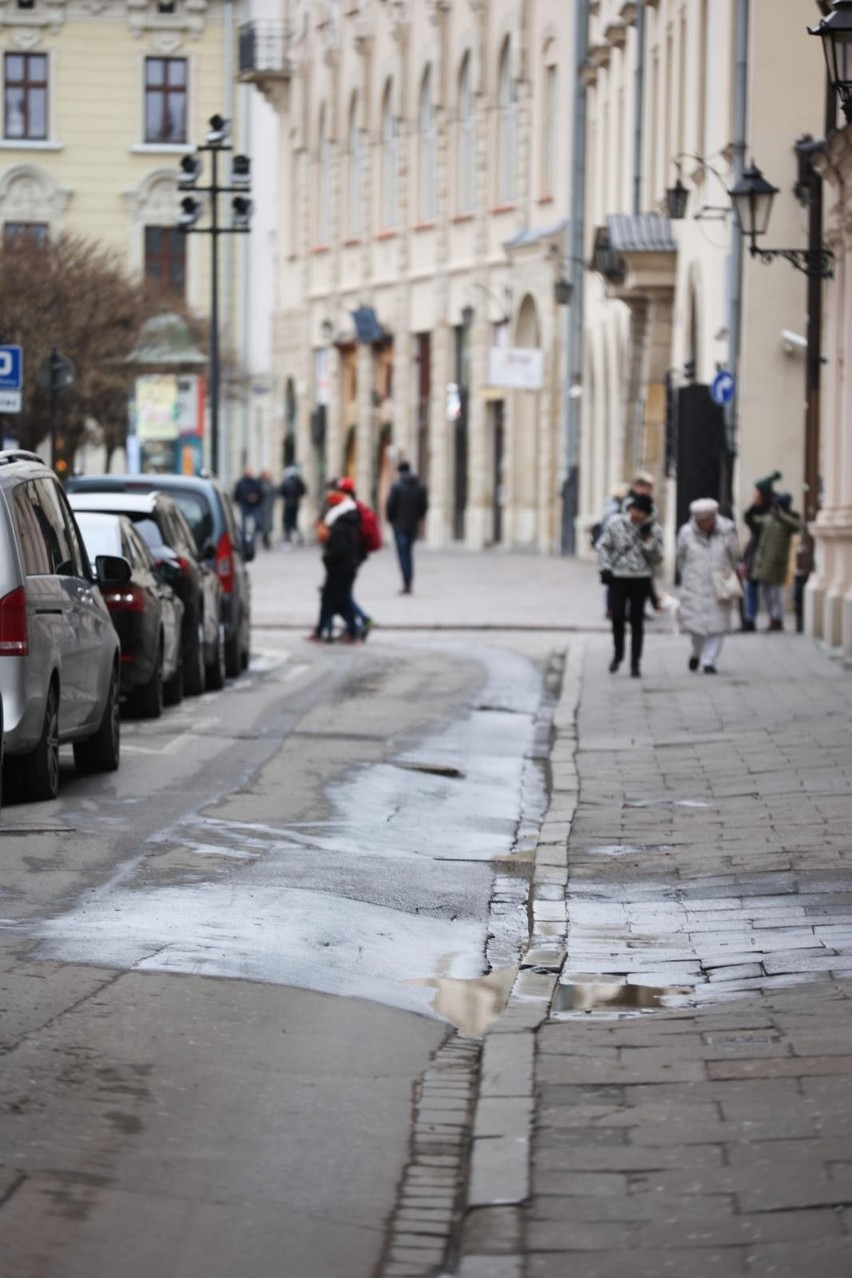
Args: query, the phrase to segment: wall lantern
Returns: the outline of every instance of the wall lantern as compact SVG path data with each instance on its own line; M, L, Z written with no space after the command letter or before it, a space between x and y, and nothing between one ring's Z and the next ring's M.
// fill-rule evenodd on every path
M469 303L461 309L461 320L463 328L469 328L473 322L475 314L474 308Z
M554 283L554 298L557 305L562 306L566 306L570 305L573 293L573 286L571 282L561 275Z
M839 98L847 122L852 121L852 0L835 0L833 11L821 20L816 27L808 28L809 34L821 37L829 81Z
M679 174L675 185L666 191L666 204L668 216L672 220L681 220L685 217L689 196L689 190L681 181Z
M765 263L771 262L778 257L783 258L810 277L826 278L832 276L834 256L831 251L823 247L812 249L765 249L757 246L756 240L766 233L774 199L779 190L765 179L761 171L752 162L729 194L742 234L750 243L750 255Z

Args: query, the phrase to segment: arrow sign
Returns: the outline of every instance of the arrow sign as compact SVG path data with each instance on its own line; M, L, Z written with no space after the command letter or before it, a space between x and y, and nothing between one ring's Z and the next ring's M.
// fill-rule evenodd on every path
M716 374L710 387L710 396L717 405L724 406L732 401L735 390L735 379L731 373L725 370L721 370Z

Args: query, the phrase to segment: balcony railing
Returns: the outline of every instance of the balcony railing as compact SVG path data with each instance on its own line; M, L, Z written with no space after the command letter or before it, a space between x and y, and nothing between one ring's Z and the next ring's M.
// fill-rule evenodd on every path
M293 24L287 21L268 21L252 21L239 27L239 79L246 82L254 82L266 79L287 79L292 70L292 49L295 31Z

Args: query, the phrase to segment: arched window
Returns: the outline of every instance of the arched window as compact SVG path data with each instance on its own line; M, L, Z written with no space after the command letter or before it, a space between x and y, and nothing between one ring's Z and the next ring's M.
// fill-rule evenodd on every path
M356 238L362 234L363 163L362 137L358 119L358 94L353 92L350 103L347 132L347 148L348 170L347 197L348 233L351 238Z
M498 84L498 141L497 152L498 174L498 203L503 204L512 203L516 196L516 161L517 109L515 85L512 74L511 43L508 37L503 44L500 58Z
M549 41L544 50L542 107L543 113L541 139L541 180L540 191L542 199L555 196L557 164L558 114L559 107L558 98L558 70L556 62L556 46L554 41Z
M431 222L436 217L436 149L437 145L434 108L432 92L432 77L431 66L426 66L421 85L419 111L419 217L422 222Z
M318 140L317 205L317 244L328 245L331 233L331 160L327 110L324 104L320 110Z
M464 214L472 212L475 204L475 124L470 53L466 53L462 61L458 84L457 137L457 171L456 180L457 202L457 213Z
M396 123L393 112L393 102L392 81L388 80L382 99L381 126L382 154L382 177L381 210L383 229L391 229L397 225L398 213L398 143Z

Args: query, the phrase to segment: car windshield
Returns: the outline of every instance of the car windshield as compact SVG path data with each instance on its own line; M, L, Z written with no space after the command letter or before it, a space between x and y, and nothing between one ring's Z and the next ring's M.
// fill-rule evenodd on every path
M169 493L179 506L189 524L198 550L202 552L213 535L213 520L208 501L204 495L197 492L178 489L170 486Z

